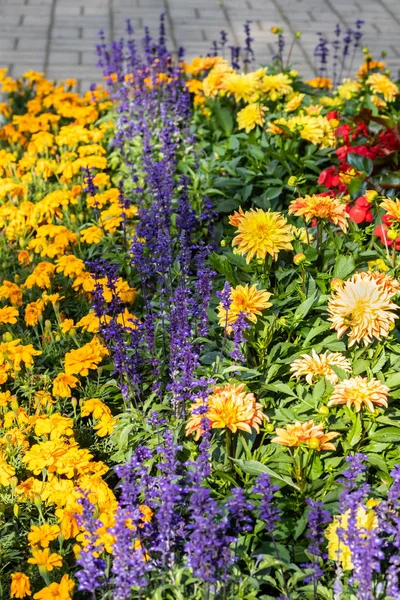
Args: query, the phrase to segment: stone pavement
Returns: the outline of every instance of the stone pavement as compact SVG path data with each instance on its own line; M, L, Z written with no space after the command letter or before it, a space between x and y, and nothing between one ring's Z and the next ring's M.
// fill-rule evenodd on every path
M44 71L49 77L63 79L73 76L79 80L81 89L87 89L91 82L100 81L100 75L96 67L95 46L99 29L103 29L109 41L124 35L125 19L130 18L139 39L146 24L156 36L160 13L164 13L171 48L176 51L180 45L186 48L188 58L208 52L214 39L218 39L222 29L228 33L230 44L240 45L244 40L243 25L247 19L252 21L252 34L258 63L268 62L275 53L276 37L269 31L272 25L283 26L288 43L296 31L302 31L302 37L295 45L291 62L305 75L312 76L314 69L313 51L317 42L317 32L321 31L332 39L335 26L338 22L343 30L353 25L356 19L365 19L363 46L368 46L377 57L383 49L388 52L387 63L396 76L400 66L400 0L0 0L0 67L8 66L12 75L17 76L30 69Z

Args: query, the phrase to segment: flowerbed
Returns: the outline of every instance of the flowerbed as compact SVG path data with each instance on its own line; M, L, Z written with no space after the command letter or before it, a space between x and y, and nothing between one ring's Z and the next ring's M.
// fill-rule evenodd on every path
M44 600L78 598L198 599L225 598L360 600L398 598L400 558L400 335L396 326L398 314L400 232L398 86L368 54L356 77L343 80L343 66L306 83L282 58L282 30L276 29L281 48L272 67L254 68L248 28L242 73L237 48L227 62L223 34L217 55L174 64L165 45L162 24L158 44L145 35L143 54L138 54L129 25L127 41L97 47L106 82L81 96L75 92L73 79L56 85L33 71L15 82L2 71L0 150L1 338L0 349L0 597ZM354 51L360 45L360 24L353 33Z

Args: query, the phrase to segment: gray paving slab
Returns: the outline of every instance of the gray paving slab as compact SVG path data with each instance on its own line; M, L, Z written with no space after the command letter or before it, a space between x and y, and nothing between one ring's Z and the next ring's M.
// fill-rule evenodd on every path
M251 20L257 63L268 63L276 51L276 37L269 31L274 24L284 28L287 49L296 31L303 32L293 50L291 63L308 78L316 74L314 54L318 31L333 41L334 28L338 22L343 31L354 26L355 19L364 19L364 35L361 46L367 46L377 58L384 49L388 54L386 60L388 67L397 74L400 64L400 0L0 0L0 67L7 66L15 77L30 68L42 70L50 77L61 79L76 77L79 81L81 89L87 89L91 82L100 82L102 78L96 67L95 47L100 29L104 30L107 40L112 41L124 35L124 21L130 17L139 40L143 35L145 26L149 26L156 37L160 14L165 13L167 35L172 51L176 52L181 45L187 49L187 59L209 52L214 39L218 38L221 30L227 31L230 45L243 45L244 39L243 25L247 20ZM361 50L355 64L361 60Z

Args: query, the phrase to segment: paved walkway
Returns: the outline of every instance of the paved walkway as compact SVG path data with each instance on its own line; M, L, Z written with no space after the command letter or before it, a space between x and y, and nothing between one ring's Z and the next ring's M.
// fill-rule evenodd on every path
M243 43L243 22L251 19L257 62L268 62L273 54L276 37L269 31L272 25L283 26L288 41L297 30L302 32L301 40L296 45L292 55L294 66L308 76L312 76L314 65L313 51L317 41L317 32L321 31L332 39L335 26L338 22L343 30L353 25L356 19L365 19L363 46L368 46L375 56L385 49L388 53L387 63L396 75L400 66L400 0L0 0L0 66L8 66L14 77L29 69L44 71L51 78L77 77L82 89L87 89L91 82L101 80L95 67L96 59L94 52L98 31L103 28L109 40L118 38L124 34L124 20L130 18L139 38L147 24L156 35L160 13L166 13L168 37L174 50L181 45L185 47L189 58L208 52L213 40L219 38L220 29L227 31L232 45Z

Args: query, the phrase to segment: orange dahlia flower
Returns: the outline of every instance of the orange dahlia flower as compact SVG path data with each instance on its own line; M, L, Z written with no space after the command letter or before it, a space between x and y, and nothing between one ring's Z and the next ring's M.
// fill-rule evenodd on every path
M342 202L339 198L332 198L328 196L316 195L305 195L304 198L298 198L292 201L289 207L288 213L293 215L303 217L307 223L315 218L320 219L326 219L331 223L341 228L343 232L347 231L348 225L347 221L349 216L346 210L346 204Z
M359 376L339 382L335 387L328 406L345 404L350 408L354 408L358 413L365 404L369 411L374 412L374 405L387 407L387 397L390 391L388 387L375 378L369 380L360 376Z
M203 419L208 419L211 429L229 429L234 433L238 430L242 430L251 433L253 428L258 433L263 420L268 418L262 411L262 405L256 401L254 394L244 391L245 384L227 384L227 385L215 387L212 394L208 398L207 404L201 399L196 401L190 410L191 414L186 427L186 435L196 433L196 441L202 435L203 431L202 427L203 423ZM199 414L199 409L205 406L207 409L205 413Z
M245 314L247 319L255 323L257 320L257 315L262 315L261 311L271 306L271 303L268 301L272 294L263 290L258 290L256 283L250 287L247 283L244 287L240 285L231 289L230 298L231 302L228 314L221 302L218 307L219 324L223 327L227 326L227 334L232 331L231 325L236 322L240 313Z
M291 227L283 216L279 212L264 211L261 209L252 209L244 213L236 212L230 220L230 224L237 225L238 232L232 243L233 246L237 246L239 254L246 255L246 262L249 263L255 256L260 259L265 259L268 253L276 261L280 250L292 250L292 245L293 235Z
M316 450L336 450L335 445L330 441L341 434L334 432L323 433L323 424L315 425L313 420L310 420L304 423L296 422L294 424L290 424L285 428L276 428L277 436L272 439L272 442L289 447L307 446Z
M336 330L339 338L348 330L349 347L362 341L366 346L372 343L374 338L379 340L383 337L387 337L397 317L393 310L397 310L398 306L392 302L392 297L397 293L398 285L393 279L380 273L358 273L348 280L344 282L343 286L336 288L329 301L328 305L329 319L332 323L332 327Z

